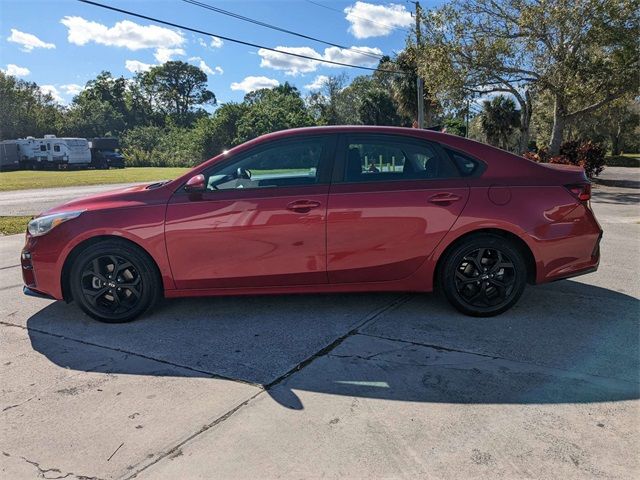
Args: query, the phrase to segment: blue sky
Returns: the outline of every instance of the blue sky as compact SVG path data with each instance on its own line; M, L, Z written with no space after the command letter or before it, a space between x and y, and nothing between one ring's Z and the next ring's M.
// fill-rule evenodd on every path
M66 104L84 84L104 69L117 76L132 77L133 72L170 59L187 61L201 67L208 73L209 87L216 95L219 103L242 99L246 91L290 81L304 93L309 92L322 76L346 73L351 77L368 72L347 68L334 68L315 62L261 50L171 28L71 0L0 0L0 70L36 82ZM312 0L330 8L324 8L306 0L200 0L205 3L284 28L357 49L346 51L244 22L176 0L95 0L103 3L207 31L271 47L285 47L306 55L369 66L378 64L371 54L391 54L404 48L408 29L414 21L410 14L414 4L400 0L393 2Z

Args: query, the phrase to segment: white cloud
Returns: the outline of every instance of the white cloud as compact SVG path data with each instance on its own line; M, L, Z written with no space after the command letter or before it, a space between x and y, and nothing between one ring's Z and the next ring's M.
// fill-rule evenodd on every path
M199 36L197 40L199 45L204 48L210 48L214 49L221 48L224 44L223 40L217 37L213 36L211 36L211 38L210 43L206 43L208 42L203 38Z
M312 60L279 53L264 49L258 49L258 55L262 58L260 66L280 70L284 70L287 75L295 75L311 72L316 70L318 62ZM288 47L278 46L275 50L304 55L310 57L322 59L323 56L310 47Z
M208 66L205 62L204 60L200 60L199 64L199 68L208 75L215 75L215 71Z
M57 88L53 85L40 85L40 91L44 94L52 95L51 96L55 101L59 103L63 103L65 101L64 100L61 96Z
M150 70L154 65L135 60L126 60L125 64L125 68L132 73L136 73Z
M117 22L112 28L108 26L76 16L65 16L60 22L68 28L68 41L73 44L84 46L91 41L101 45L123 47L132 50L137 50L147 48L169 48L182 46L185 41L184 36L180 32L170 29L153 25L144 26L128 20Z
M271 88L275 87L279 85L279 81L275 79L271 79L267 77L263 76L248 76L240 82L233 82L230 86L231 90L240 90L246 93L260 89L267 88Z
M7 64L7 68L3 70L2 71L7 75L9 75L17 77L22 77L26 76L30 74L30 70L28 68L19 66L14 64Z
M85 88L81 85L77 84L62 84L64 85L60 85L60 88L64 90L65 94L70 95L77 95Z
M304 86L304 88L310 90L315 91L320 90L329 79L329 77L324 75L318 75L313 81L313 82Z
M310 47L284 47L278 46L276 50L304 55L309 57L361 66L372 67L378 64L379 59L367 54L381 55L382 51L378 48L364 47L356 47L354 46L349 49L341 49L337 47L330 47L325 49L323 54L321 54ZM260 66L285 71L285 74L294 76L315 71L321 65L340 69L341 65L323 64L314 60L297 57L276 52L264 49L259 49L258 54L262 58Z
M210 46L213 48L221 48L224 44L223 40L217 37L213 36L211 37Z
M382 55L382 51L378 48L364 47L351 47L351 49L341 49L337 47L330 47L324 50L324 58L331 61L351 64L355 65L372 67L377 65L380 59L371 55ZM340 66L328 64L326 66L339 68Z
M154 56L158 62L162 64L171 60L175 56L182 56L186 54L183 48L174 48L160 47L155 50Z
M346 19L351 24L348 31L359 39L389 35L393 31L395 27L408 27L412 25L414 21L410 12L406 9L404 5L390 3L386 5L379 5L358 1L355 4L344 9L346 15Z
M188 58L189 62L196 63L200 69L209 75L221 75L225 72L221 67L217 66L213 68L206 64L206 63L201 57L195 56Z
M33 34L22 32L18 30L11 28L11 35L6 39L10 42L16 43L22 45L22 50L26 52L31 52L34 48L54 49L55 45L52 43L48 43L43 41Z

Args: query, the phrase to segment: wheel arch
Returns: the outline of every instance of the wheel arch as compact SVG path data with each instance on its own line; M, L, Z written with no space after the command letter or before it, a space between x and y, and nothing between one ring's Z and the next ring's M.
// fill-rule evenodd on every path
M511 242L522 253L527 269L527 282L531 284L535 283L537 269L535 257L529 245L520 237L514 233L504 229L491 227L493 228L482 228L469 231L451 240L438 257L433 273L433 285L437 287L440 274L440 269L445 259L451 250L460 244L472 237L485 234L495 235Z
M106 241L114 241L134 247L145 255L149 260L153 266L158 279L160 283L163 287L162 291L164 292L164 283L160 268L158 264L151 254L148 253L144 247L132 240L121 236L107 234L94 236L86 239L74 246L65 259L61 272L60 282L63 298L67 303L73 300L70 284L70 273L73 263L84 250L93 245Z

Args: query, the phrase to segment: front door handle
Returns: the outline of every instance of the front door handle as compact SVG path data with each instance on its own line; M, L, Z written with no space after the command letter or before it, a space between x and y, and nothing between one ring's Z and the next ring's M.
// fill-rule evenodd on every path
M439 193L434 195L429 198L429 202L434 204L441 205L448 205L461 199L462 197L458 195L450 193Z
M287 205L287 209L299 213L308 213L311 209L319 207L321 204L320 202L311 200L297 200L292 202Z

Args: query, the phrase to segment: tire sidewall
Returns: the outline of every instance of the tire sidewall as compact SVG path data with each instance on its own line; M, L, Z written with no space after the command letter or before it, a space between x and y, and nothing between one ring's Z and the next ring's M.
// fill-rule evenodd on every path
M442 290L448 300L456 309L470 316L485 317L494 316L504 312L509 309L518 301L524 290L527 279L527 270L524 258L520 250L509 241L499 236L486 234L474 236L461 242L450 251L443 263L440 275L440 279ZM484 248L501 250L510 258L514 266L515 274L514 289L508 303L492 307L481 308L470 305L463 300L457 291L455 280L456 271L465 256L472 251L479 248Z
M79 254L74 261L70 273L70 287L73 299L86 314L99 321L106 323L125 323L133 320L146 312L159 298L161 285L153 264L146 254L139 249L119 241L105 241L88 247ZM91 306L83 296L81 280L84 267L95 258L106 255L113 255L121 257L129 261L133 264L141 278L143 287L140 301L134 308L121 314L110 317L105 316Z

